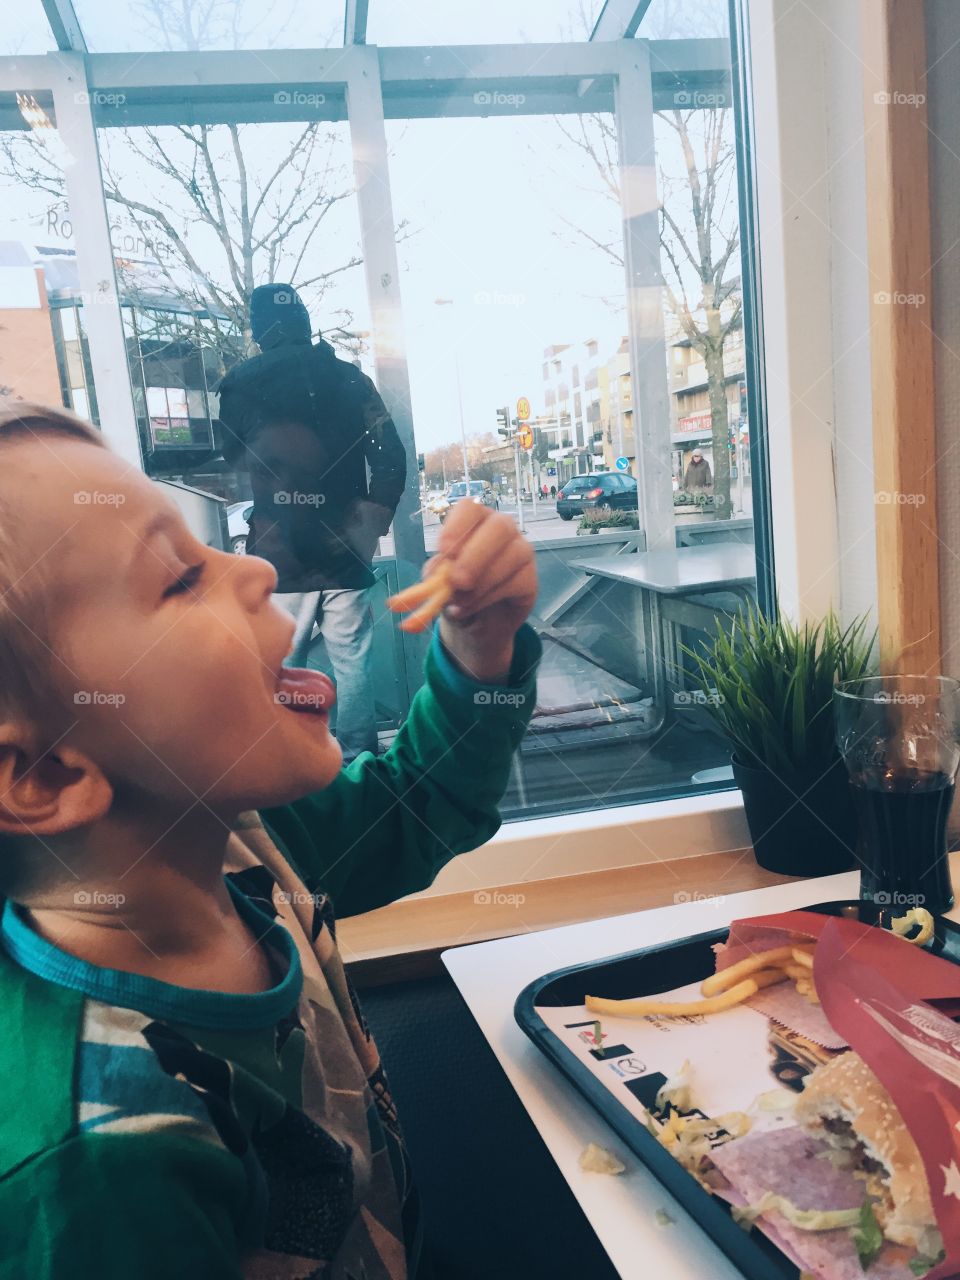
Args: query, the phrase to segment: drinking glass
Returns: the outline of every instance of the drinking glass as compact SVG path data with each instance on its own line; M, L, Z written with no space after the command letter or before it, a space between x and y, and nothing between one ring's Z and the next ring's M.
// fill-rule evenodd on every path
M861 868L861 899L873 903L883 915L898 916L917 906L938 914L948 911L954 903L947 852L947 821L953 799L960 754L960 683L947 677L890 675L865 678L838 684L834 697L837 743L849 773L858 815L858 858Z

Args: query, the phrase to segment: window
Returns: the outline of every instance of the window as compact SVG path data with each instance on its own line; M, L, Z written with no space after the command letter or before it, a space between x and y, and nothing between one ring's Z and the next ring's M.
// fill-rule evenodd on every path
M103 0L74 0L89 48L87 68L105 76L117 51L151 52L131 62L125 85L95 101L36 99L46 115L88 111L95 124L113 250L95 278L116 277L118 325L111 338L78 278L76 244L97 242L72 226L65 182L41 128L24 116L12 150L49 161L42 184L0 148L0 185L28 257L8 267L0 241L0 306L26 313L17 290L45 279L31 312L51 352L45 393L97 421L125 357L130 382L103 421L136 432L145 471L237 505L234 522L251 504L250 480L222 460L217 384L250 350L250 289L260 283L292 283L306 299L314 332L381 382L406 447L410 483L375 559L380 603L399 575L437 547L441 515L426 498L478 499L516 520L536 550L541 587L533 619L546 645L538 705L504 806L507 817L592 808L724 786L729 752L702 705L686 696L691 674L681 654L719 623L726 627L750 590L738 583L705 582L684 608L596 563L720 544L751 558L760 424L750 419L760 398L740 393L748 374L740 248L736 137L725 4L714 0L652 0L632 42L590 42L601 0L493 0L481 6L372 0L362 38L378 51L342 49L344 9L339 3L241 0L175 16L162 5L118 11ZM373 667L379 727L384 743L402 722L419 680L420 652L378 608ZM655 156L656 200L670 217L624 217L620 162ZM359 54L382 74L379 90L360 112L347 90ZM496 432L498 411L515 418L528 400L534 448L518 450ZM681 499L694 449L708 461L712 481L695 510ZM569 509L596 487L618 507L598 527ZM185 54L204 59L201 92L163 78ZM650 119L618 115L618 87L630 82L629 102L653 93ZM0 382L15 361L8 313L0 315ZM324 83L303 87L300 48L314 49ZM235 52L269 49L268 68ZM508 47L542 44L533 63ZM694 195L707 184L716 196L706 204ZM329 662L320 643L311 660Z

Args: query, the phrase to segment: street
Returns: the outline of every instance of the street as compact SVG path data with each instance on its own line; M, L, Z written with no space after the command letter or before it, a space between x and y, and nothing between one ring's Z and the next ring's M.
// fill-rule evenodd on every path
M531 503L523 503L525 534L533 543L539 543L577 537L578 520L563 521L557 514L555 500L538 500L535 515ZM415 518L424 520L424 535L425 547L428 553L436 552L440 523L436 516L425 512ZM380 556L392 556L394 552L393 529L381 540L379 552ZM517 503L501 498L500 511L517 519ZM744 495L744 514L750 514L752 507L751 496L748 487Z
M557 516L555 500L544 501L538 501L536 516L532 511L530 503L524 503L524 522L526 535L534 542L542 542L576 536L577 523L576 519L565 522ZM416 518L424 520L424 539L426 551L432 554L436 549L441 526L438 517L428 513L423 513ZM391 557L394 553L393 529L380 540L378 555ZM517 519L517 503L501 500L500 511Z

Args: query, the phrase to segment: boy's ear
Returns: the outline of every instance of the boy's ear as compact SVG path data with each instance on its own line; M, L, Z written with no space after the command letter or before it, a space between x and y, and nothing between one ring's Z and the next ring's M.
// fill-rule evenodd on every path
M97 820L109 810L113 795L112 787L102 772L88 756L72 747L60 743L49 751L37 750L34 735L27 726L0 722L0 832L12 835L56 835Z

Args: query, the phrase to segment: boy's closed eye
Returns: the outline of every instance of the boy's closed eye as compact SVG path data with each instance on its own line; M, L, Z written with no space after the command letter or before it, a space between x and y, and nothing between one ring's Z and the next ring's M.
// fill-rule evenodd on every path
M204 561L191 566L175 579L163 592L164 599L192 590L201 582L206 566Z

